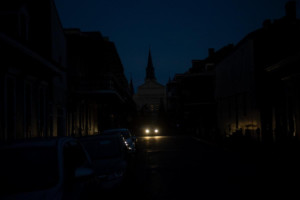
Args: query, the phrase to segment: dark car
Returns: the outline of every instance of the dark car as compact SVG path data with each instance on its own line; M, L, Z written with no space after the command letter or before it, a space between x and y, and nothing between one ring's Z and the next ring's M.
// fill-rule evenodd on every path
M102 131L101 135L102 133L103 135L114 134L121 134L124 139L124 142L129 152L135 152L136 150L136 137L132 135L130 131L128 129L124 128L120 128L116 129L110 129Z
M88 136L80 138L80 140L85 147L92 159L93 169L95 169L95 173L98 178L99 182L99 189L111 189L119 187L124 179L127 170L128 164L128 153L126 147L120 134L112 134L110 135L98 135Z
M85 199L89 188L94 183L94 172L91 167L91 161L88 155L79 141L73 138L53 138L49 139L28 139L24 141L20 141L0 146L0 157L1 161L0 170L0 180L1 186L0 195L0 199L50 199Z

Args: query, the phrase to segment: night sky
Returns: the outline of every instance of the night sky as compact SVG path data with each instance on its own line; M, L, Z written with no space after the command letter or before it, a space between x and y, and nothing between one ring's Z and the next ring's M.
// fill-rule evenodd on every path
M125 74L128 80L132 77L135 88L144 82L149 46L151 50L157 81L164 84L177 73L182 73L188 70L191 66L192 59L203 59L207 57L208 53L208 48L214 48L217 50L230 43L236 44L249 33L261 27L264 20L269 19L273 20L281 17L285 15L285 3L289 0L173 0L65 0L55 0L59 15L64 28L79 28L83 31L100 31L103 36L108 36L115 44L125 70ZM297 16L299 19L300 1L297 1Z

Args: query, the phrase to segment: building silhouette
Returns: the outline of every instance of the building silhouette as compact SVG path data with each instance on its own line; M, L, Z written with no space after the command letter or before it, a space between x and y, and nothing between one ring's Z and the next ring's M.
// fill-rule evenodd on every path
M105 129L121 127L128 127L129 119L132 119L135 107L129 85L124 73L124 69L114 44L106 38L102 36L100 32L83 32L78 29L65 29L68 51L68 84L69 88L68 115L68 134L77 136L86 135L90 135L98 133Z
M231 52L233 48L233 45L228 45L217 51L211 48L209 50L209 56L202 60L192 60L192 67L186 72L182 74L177 74L174 79L169 81L167 85L167 109L170 126L174 129L178 131L191 134L195 134L202 137L210 139L215 136L217 131L216 103L214 95L215 93L215 65L219 62Z
M291 1L286 4L286 15L280 19L274 21L268 20L264 21L263 27L250 33L236 45L232 53L222 60L216 67L216 93L218 120L220 132L223 137L238 136L243 136L267 143L284 141L288 139L299 138L300 134L299 123L299 73L298 73L300 45L300 21L296 17L296 1Z
M215 53L213 49L209 49L209 56L203 60L193 60L191 68L186 73L176 75L167 85L167 109L171 126L182 132L195 134L207 139L244 138L265 143L281 143L300 139L299 94L300 26L300 20L296 18L296 1L288 1L285 8L285 16L272 22L271 20L265 20L262 27L248 34L236 45L227 45Z
M148 60L146 70L145 82L141 85L139 86L137 91L134 95L133 98L137 106L137 110L138 110L141 117L145 120L149 122L154 122L158 120L159 114L164 109L165 103L165 86L157 82L155 75L155 70L153 65L151 53L150 49L149 48Z
M78 136L98 133L103 129L119 127L131 128L135 112L135 104L131 97L133 91L124 74L124 69L114 44L109 39L102 36L100 32L83 32L78 29L63 29L53 0L40 1L36 0L0 1L0 46L2 66L0 70L0 141L9 141L23 138L61 136Z
M1 55L0 84L0 141L8 141L21 138L55 136L65 135L66 100L66 92L67 88L66 79L66 50L64 33L53 0L37 1L39 0L27 0L23 1L1 1L0 6L0 47Z

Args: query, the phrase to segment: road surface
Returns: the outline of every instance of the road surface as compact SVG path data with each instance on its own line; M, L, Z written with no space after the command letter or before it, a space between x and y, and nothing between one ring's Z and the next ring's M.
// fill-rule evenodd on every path
M175 200L180 199L184 200L201 199L228 199L232 200L239 199L270 199L274 198L285 199L295 199L298 194L299 183L293 183L299 176L293 177L293 172L287 173L283 171L279 171L285 164L273 161L269 163L270 159L264 155L252 154L248 152L227 150L197 138L189 136L152 136L148 137L138 137L137 146L137 151L129 174L121 189L114 191L109 194L109 199L120 199L124 198L132 200Z
M245 199L253 195L249 194L256 188L254 184L250 189L248 184L256 179L258 172L258 167L257 163L246 161L241 154L222 149L196 138L188 136L156 136L152 137L138 137L138 149L134 171L131 176L131 183L126 185L132 185L132 190L136 199L158 200L175 199Z

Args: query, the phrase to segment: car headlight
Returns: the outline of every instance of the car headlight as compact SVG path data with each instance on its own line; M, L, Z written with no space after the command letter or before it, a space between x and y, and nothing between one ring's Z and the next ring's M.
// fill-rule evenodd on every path
M145 133L149 133L150 131L151 130L147 129L146 128Z
M157 133L160 131L157 129L155 129L154 132Z
M129 146L128 142L126 141L124 141L125 145L128 146Z

